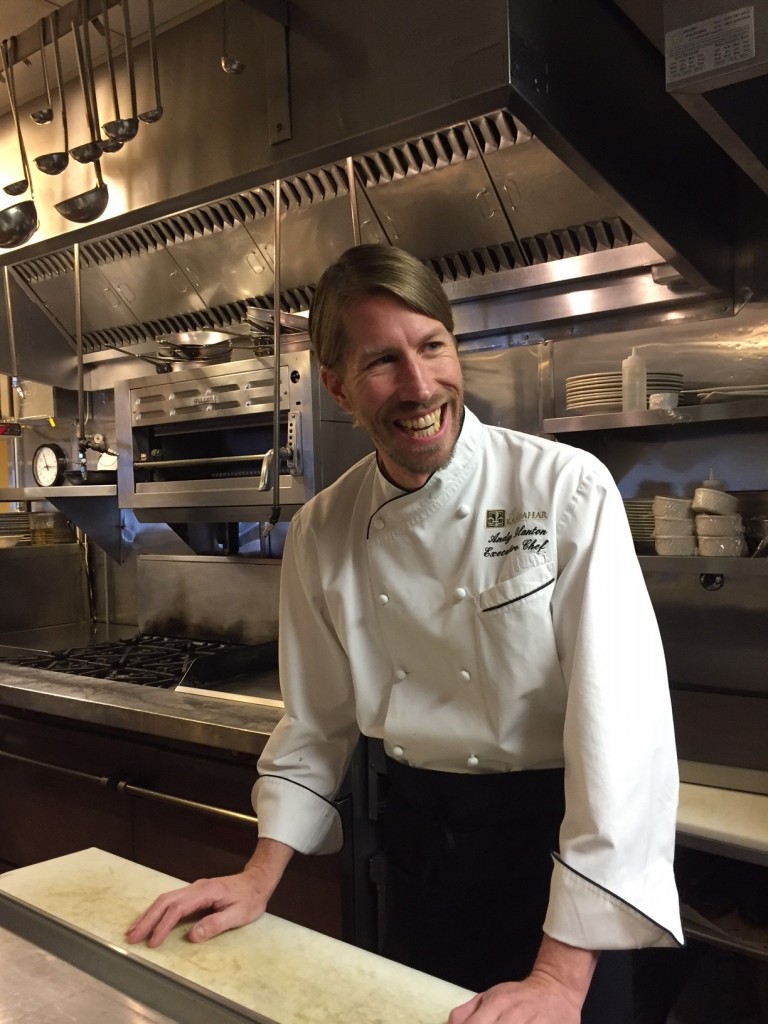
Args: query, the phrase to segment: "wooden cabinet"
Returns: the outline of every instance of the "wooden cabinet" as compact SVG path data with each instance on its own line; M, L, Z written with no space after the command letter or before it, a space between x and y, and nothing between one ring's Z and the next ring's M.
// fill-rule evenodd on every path
M22 714L7 710L0 714L0 860L11 866L23 866L93 846L189 881L197 878L237 872L252 852L259 832L249 798L256 776L256 756L180 743L38 715ZM295 857L270 905L270 912L339 939L343 936L342 878L344 854L321 857ZM347 807L342 800L340 811L344 817Z

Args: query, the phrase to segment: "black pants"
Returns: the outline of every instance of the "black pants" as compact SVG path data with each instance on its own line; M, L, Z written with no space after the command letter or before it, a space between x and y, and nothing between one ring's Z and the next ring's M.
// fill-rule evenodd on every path
M540 945L552 870L551 852L558 849L558 829L564 813L563 770L550 770L484 775L464 775L413 769L388 759L388 791L384 830L387 865L384 954L394 960L477 992L503 981L521 980L529 973ZM611 952L601 954L582 1015L582 1024L632 1024L631 954Z

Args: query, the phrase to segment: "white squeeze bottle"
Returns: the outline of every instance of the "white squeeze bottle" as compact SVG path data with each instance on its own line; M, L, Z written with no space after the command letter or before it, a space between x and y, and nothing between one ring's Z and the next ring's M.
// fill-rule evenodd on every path
M634 411L647 409L647 374L645 360L636 353L634 346L631 355L624 359L622 363L622 411Z

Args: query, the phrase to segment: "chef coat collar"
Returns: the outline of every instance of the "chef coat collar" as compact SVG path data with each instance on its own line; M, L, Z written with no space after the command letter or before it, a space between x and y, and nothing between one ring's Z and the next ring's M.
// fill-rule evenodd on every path
M464 405L462 426L450 460L447 464L433 473L423 486L414 491L408 491L391 482L382 470L376 452L376 471L373 490L372 512L384 504L398 498L402 499L413 498L419 501L426 500L431 502L451 494L466 477L480 442L483 426L482 422Z

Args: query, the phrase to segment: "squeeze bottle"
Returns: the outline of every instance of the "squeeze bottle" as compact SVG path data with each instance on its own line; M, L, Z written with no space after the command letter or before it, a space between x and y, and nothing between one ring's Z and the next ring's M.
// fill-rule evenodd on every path
M647 409L647 376L645 359L636 354L636 350L633 346L631 355L624 359L622 363L622 410L626 412Z

